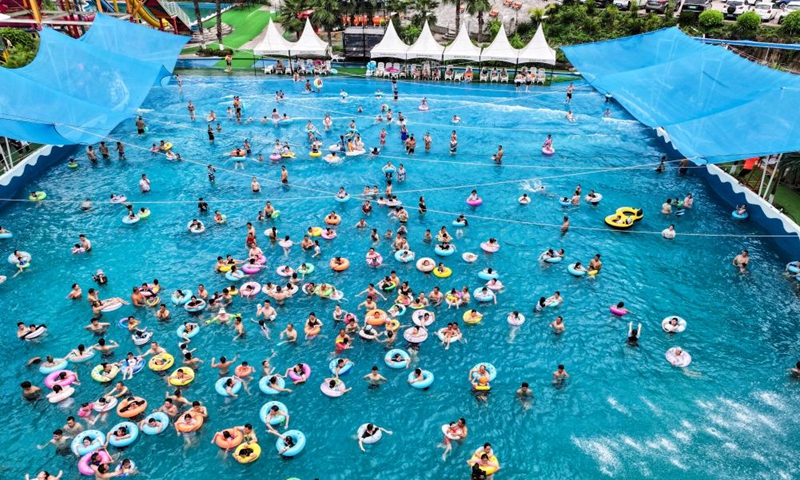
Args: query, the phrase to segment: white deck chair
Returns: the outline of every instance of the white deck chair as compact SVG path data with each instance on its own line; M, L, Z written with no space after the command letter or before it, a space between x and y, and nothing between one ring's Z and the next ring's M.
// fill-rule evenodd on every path
M507 71L504 67L501 71L500 76L500 80L501 84L503 82L508 83L509 80Z
M493 82L498 82L499 80L499 74L496 68L493 68L491 72L490 79L490 83Z
M489 72L487 67L483 67L480 72L479 80L482 82L487 82L489 79Z
M445 81L452 81L454 78L454 72L451 67L446 67L444 78Z
M385 63L383 62L378 62L376 67L375 76L378 77L383 77L385 74Z
M406 73L406 69L400 65L401 64L397 62L395 63L394 64L394 68L398 70L399 70L397 74L398 78L404 78L407 76Z
M455 72L454 74L453 81L456 82L461 82L463 78L463 73L461 72Z
M535 83L539 83L544 84L546 83L546 71L544 68L540 68L536 74Z

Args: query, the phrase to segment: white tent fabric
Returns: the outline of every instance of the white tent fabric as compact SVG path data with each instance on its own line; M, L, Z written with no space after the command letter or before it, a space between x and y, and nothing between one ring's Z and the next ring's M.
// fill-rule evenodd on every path
M474 45L470 39L469 36L466 22L463 22L457 35L453 42L444 49L443 58L444 61L459 59L477 61L480 59L481 52L480 48Z
M406 55L409 47L400 39L391 21L390 21L383 38L370 52L370 58L389 58L406 59Z
M441 60L444 49L444 47L437 42L433 36L427 21L426 21L420 35L415 43L409 47L406 53L406 59L423 58Z
M519 63L539 63L555 65L556 61L556 51L552 48L548 44L543 31L542 24L540 23L534 36L528 45L519 51L519 55L518 59Z
M481 54L481 61L495 61L509 63L516 63L518 59L519 51L511 46L506 33L504 25L501 24L501 28L494 40L488 47L484 48Z
M297 42L295 42L291 50L292 55L304 57L312 56L317 57L324 57L328 56L329 47L328 43L319 38L309 20L307 17L303 32Z
M254 54L262 56L270 55L273 56L284 56L288 57L294 54L293 48L295 44L285 39L282 34L278 31L276 24L270 19L264 39L254 48Z

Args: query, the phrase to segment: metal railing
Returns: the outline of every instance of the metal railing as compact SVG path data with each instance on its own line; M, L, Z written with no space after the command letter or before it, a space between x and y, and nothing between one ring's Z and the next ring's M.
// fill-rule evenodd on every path
M188 15L177 3L167 0L158 0L163 9L172 17L176 17L182 21L186 26L191 27L194 22Z
M12 169L29 155L35 152L39 147L39 145L31 144L15 149L10 144L7 139L0 137L0 174L3 174Z

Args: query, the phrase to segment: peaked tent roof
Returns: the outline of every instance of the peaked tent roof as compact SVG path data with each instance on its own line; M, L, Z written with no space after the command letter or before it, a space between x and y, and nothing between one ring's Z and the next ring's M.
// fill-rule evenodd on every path
M308 18L307 17L303 32L298 40L291 49L292 55L305 56L314 56L323 57L328 56L329 45L318 36L314 30Z
M370 52L370 58L392 58L405 59L409 47L400 39L394 27L393 22L390 21L383 38Z
M427 58L441 60L444 49L444 47L435 40L431 32L427 19L420 34L420 35L415 43L408 48L406 56L407 59L422 58Z
M458 34L452 43L444 48L443 59L445 61L459 59L478 61L481 55L481 49L473 44L469 37L466 22L462 23Z
M556 53L554 49L549 46L544 34L542 24L540 23L534 36L527 46L520 50L518 59L520 63L542 63L551 65L555 65L556 61Z
M756 64L724 49L702 43L687 36L676 27L630 37L562 48L570 61L593 87L603 93L609 93L639 121L651 127L663 127L676 149L697 163L717 163L729 160L800 150L800 119L796 114L800 109L800 77Z
M516 63L518 59L519 51L511 46L506 33L504 25L501 22L501 28L493 41L488 47L484 48L481 54L481 61L496 61L510 63Z
M278 30L276 25L270 18L267 28L266 34L263 40L253 49L254 54L264 56L269 55L280 56L284 56L288 57L292 54L295 43L286 40Z

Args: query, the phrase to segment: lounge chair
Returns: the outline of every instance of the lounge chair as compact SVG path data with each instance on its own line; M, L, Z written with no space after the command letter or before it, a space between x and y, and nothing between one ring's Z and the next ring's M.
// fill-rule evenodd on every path
M473 79L473 69L471 66L467 66L464 73L463 77L464 81L470 83Z
M538 71L535 78L535 83L540 83L544 85L546 82L546 69L542 68L538 70Z
M480 72L479 79L480 82L487 82L489 78L489 74L488 69L487 67L483 67Z
M463 78L464 74L460 72L455 72L457 73L454 73L453 81L456 82L461 82Z
M444 78L445 81L452 81L454 78L454 72L452 68L450 67L446 67Z
M491 72L490 80L490 84L492 82L498 82L499 80L499 74L496 68L493 68Z
M500 82L503 83L503 82L508 83L509 79L507 71L504 67L501 71L500 76Z
M377 65L374 76L379 77L379 78L385 76L385 63L383 62L378 62Z

